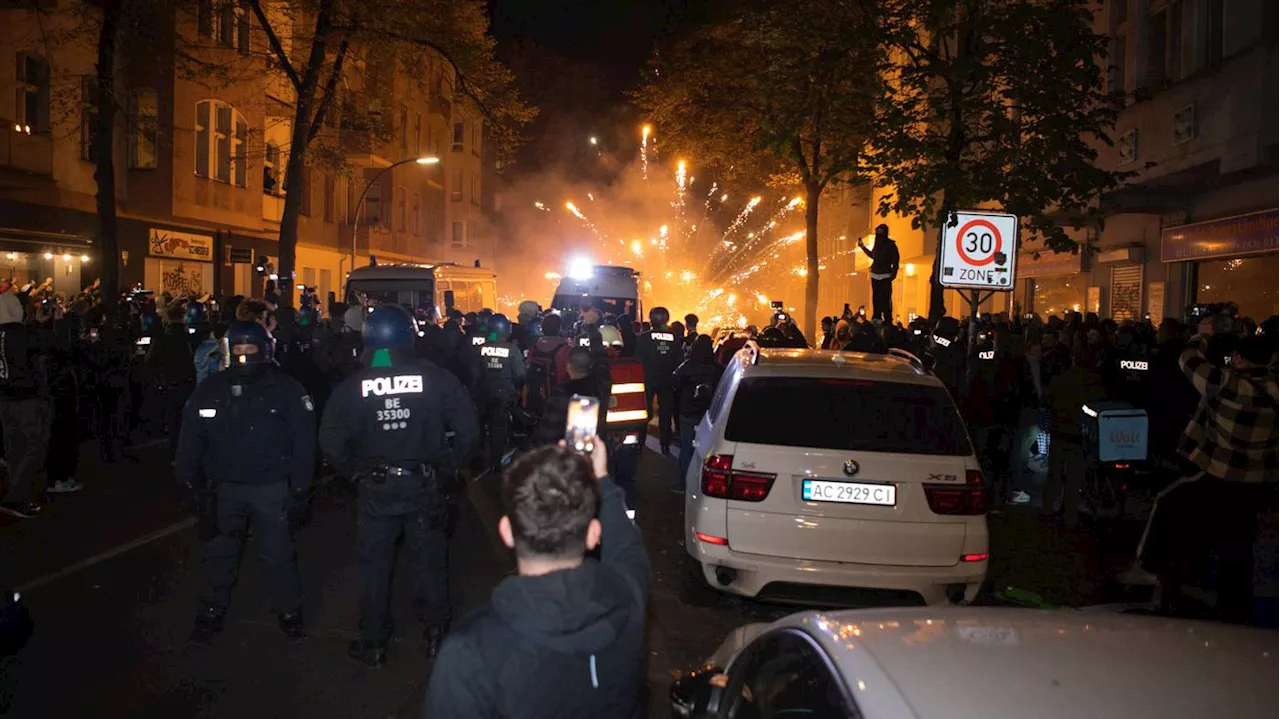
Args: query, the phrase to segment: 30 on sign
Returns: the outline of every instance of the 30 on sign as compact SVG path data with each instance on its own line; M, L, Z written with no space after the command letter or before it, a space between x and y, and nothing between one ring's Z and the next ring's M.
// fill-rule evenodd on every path
M957 212L957 221L944 229L943 252L939 271L941 284L946 287L1000 290L1013 289L1017 251L1018 218L1007 214L970 211Z

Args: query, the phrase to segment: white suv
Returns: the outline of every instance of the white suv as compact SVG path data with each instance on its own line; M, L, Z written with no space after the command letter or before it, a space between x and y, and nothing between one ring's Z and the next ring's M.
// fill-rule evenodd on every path
M684 588L689 601L705 600L709 587L741 595L807 603L846 602L861 589L880 600L934 603L973 601L984 579L988 564L987 508L990 498L962 420L942 383L908 356L788 349L760 349L751 344L732 359L696 432L694 456L686 477L686 550L692 559Z

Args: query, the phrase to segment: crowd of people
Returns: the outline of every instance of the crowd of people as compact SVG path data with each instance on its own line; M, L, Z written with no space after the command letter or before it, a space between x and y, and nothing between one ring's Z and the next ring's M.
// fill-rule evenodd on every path
M507 713L536 705L542 714L615 715L637 702L649 560L633 527L636 467L653 417L661 453L680 447L676 492L693 458L692 435L730 361L743 346L807 348L810 343L788 314L776 310L766 326L703 333L696 314L675 322L665 307L652 308L646 322L606 314L590 306L559 313L524 301L514 321L499 313L449 311L441 323L394 305L331 303L325 322L311 294L296 309L276 304L275 296L216 298L131 292L109 313L92 287L69 301L30 287L0 287L0 428L8 470L2 510L21 519L38 516L42 475L49 495L76 492L79 440L96 434L106 462L116 461L144 439L166 437L175 451L174 471L197 511L205 584L191 639L209 642L221 629L246 532L252 527L261 557L272 575L272 594L282 632L294 640L306 636L293 542L320 460L359 487L357 556L361 567L360 635L347 652L372 667L385 664L392 623L388 601L393 553L400 534L414 557L414 601L428 657L441 656L426 701L432 716ZM1050 317L995 315L893 324L846 307L839 317L824 318L815 344L819 349L896 354L927 367L947 386L970 430L986 478L1000 502L1029 503L1032 474L1048 471L1041 512L1076 522L1083 461L1080 408L1099 399L1119 399L1148 412L1153 457L1191 478L1275 487L1277 317L1258 325L1215 307L1194 324L1105 321L1092 313ZM445 547L458 473L501 473L503 514L498 533L516 553L518 574L504 581L483 610L452 629ZM1163 573L1184 550L1175 540L1189 504L1168 499L1169 512L1147 532L1145 567ZM586 456L562 445L573 397L597 398L594 451ZM550 695L541 688L549 681L583 690ZM633 391L638 411L617 411ZM574 657L568 664L542 660L553 655Z

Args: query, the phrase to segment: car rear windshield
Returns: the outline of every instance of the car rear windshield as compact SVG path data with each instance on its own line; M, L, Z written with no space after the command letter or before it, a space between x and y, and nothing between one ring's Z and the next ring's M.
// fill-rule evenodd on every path
M942 388L911 384L847 379L759 377L743 379L734 399L726 429L726 439L734 442L877 452L964 456L971 452L962 422L948 394Z

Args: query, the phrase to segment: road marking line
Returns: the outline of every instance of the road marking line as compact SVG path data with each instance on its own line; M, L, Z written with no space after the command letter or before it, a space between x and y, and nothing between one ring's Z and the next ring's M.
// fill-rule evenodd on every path
M196 517L190 517L98 554L70 565L62 569L32 580L16 588L20 592L28 592L120 555L124 553L181 531L196 524Z

